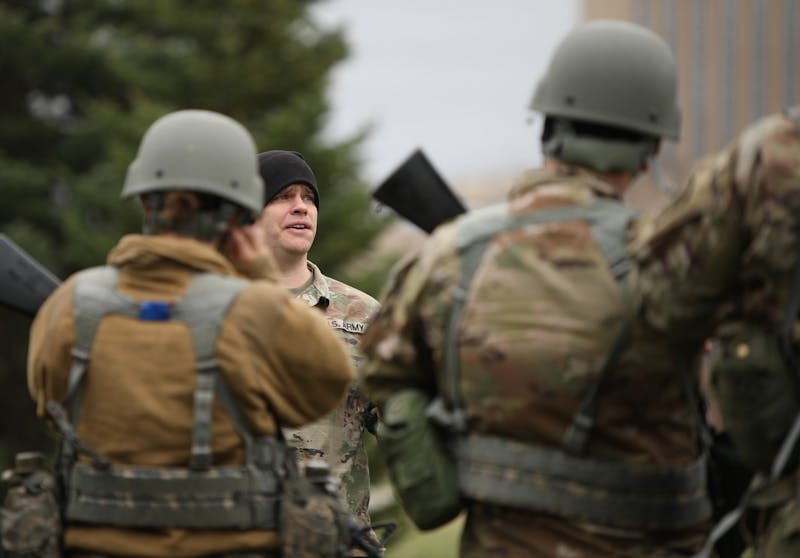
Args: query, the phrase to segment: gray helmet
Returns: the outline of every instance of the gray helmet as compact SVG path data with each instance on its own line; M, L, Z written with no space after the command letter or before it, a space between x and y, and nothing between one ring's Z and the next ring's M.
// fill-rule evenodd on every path
M165 115L152 124L143 137L135 160L129 166L121 196L125 198L150 192L168 190L187 190L215 195L257 215L263 208L263 184L258 171L257 152L254 140L248 131L240 124L227 116L214 112L202 110L182 110Z
M669 47L659 36L644 27L623 21L596 20L581 25L572 31L561 41L551 59L547 72L539 82L529 107L551 117L583 121L625 129L651 136L678 139L680 128L680 111L677 101L677 67Z

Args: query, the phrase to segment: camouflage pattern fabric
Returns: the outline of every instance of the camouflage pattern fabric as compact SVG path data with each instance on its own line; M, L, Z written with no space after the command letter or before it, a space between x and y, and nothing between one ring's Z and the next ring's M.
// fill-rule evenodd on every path
M800 503L795 500L790 502L777 512L771 522L769 530L764 534L758 547L754 554L754 558L795 558L800 555Z
M273 551L253 552L241 552L214 554L212 558L286 558L277 550ZM68 558L119 558L119 555L107 555L77 551L70 551L68 554Z
M642 227L634 246L638 271L631 274L638 305L649 324L669 334L674 341L699 344L712 335L720 324L742 319L781 322L783 304L789 289L791 269L800 256L800 133L794 122L782 115L773 115L755 123L727 149L700 162L675 201Z
M558 447L589 385L593 382L616 334L628 315L624 299L585 221L564 221L531 225L495 235L481 260L467 297L459 335L460 388L470 430L547 447ZM418 254L397 267L381 299L382 306L364 336L362 348L368 359L361 371L366 393L379 405L402 388L413 387L435 394L442 377L444 333L461 275L456 221L438 228ZM633 347L625 353L603 387L587 456L623 462L659 465L686 465L695 459L697 453L693 422L679 378L665 349L641 329L635 327ZM697 550L704 537L705 528L673 532L643 532L581 522L573 519L472 502L469 507L461 544L461 556L567 556L577 558L616 556L658 556ZM591 202L597 196L618 197L613 187L578 167L564 166L558 169L526 172L511 189L506 208L511 215Z
M296 476L284 482L285 493L281 508L281 535L283 556L299 558L335 558L344 554L348 543L346 526L342 522L344 506L334 486L329 493L326 487L312 482L303 476Z
M9 557L20 556L35 556L39 558L59 558L62 531L59 507L56 496L57 487L55 477L48 471L36 471L24 477L13 480L8 492L3 506L0 510L0 538L2 542L2 553Z
M724 150L701 161L677 198L643 228L634 245L635 268L629 277L640 313L656 331L665 333L673 343L683 344L691 351L709 337L725 337L725 333L751 323L779 324L790 289L792 268L800 257L800 129L795 121L782 114L775 114L756 121ZM761 556L797 556L800 527L794 502L775 517L765 536L766 544L756 553Z
M285 438L297 449L300 465L314 459L324 459L329 463L332 475L340 480L342 493L351 511L364 524L370 523L368 514L370 481L367 454L365 443L365 432L369 421L373 419L374 407L358 388L353 387L335 410L321 420L299 429L284 429ZM327 320L346 346L357 370L364 357L357 347L360 338L379 305L375 299L363 292L322 274L317 266L309 261L309 267L313 274L312 283L297 297L323 312Z

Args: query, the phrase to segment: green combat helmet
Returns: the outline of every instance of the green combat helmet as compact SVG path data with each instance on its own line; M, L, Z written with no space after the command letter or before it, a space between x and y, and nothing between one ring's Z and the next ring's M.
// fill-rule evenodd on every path
M127 198L152 192L171 190L186 190L214 195L257 215L263 207L263 184L258 171L256 146L252 136L241 124L223 114L202 110L182 110L165 115L152 124L143 137L136 158L129 167L121 196Z
M596 20L577 27L561 41L552 57L547 71L537 85L529 108L555 119L555 131L542 147L545 154L572 163L586 165L599 171L616 170L638 171L648 156L655 154L660 138L678 140L680 128L680 111L677 101L677 67L669 47L659 36L644 27L623 21ZM578 121L627 131L643 139L608 139L576 134L570 123Z

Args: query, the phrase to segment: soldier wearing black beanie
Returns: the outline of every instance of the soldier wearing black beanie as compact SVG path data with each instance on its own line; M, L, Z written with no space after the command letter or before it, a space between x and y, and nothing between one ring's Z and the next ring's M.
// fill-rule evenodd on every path
M301 154L291 150L272 150L258 154L260 174L264 184L265 205L258 223L263 231L263 240L272 250L278 270L278 281L298 299L322 312L350 352L356 367L361 358L357 347L362 334L379 307L378 302L368 294L326 275L307 257L316 237L319 203L319 195L316 177ZM323 459L329 464L332 476L339 480L341 493L351 512L365 525L369 524L369 502L370 490L368 457L366 449L366 436L376 423L377 409L355 386L332 413L309 426L298 429L284 428L284 436L298 451L298 458L302 467L311 459ZM313 191L313 206L307 191ZM369 532L377 544L374 532Z
M285 150L271 150L259 154L258 158L261 176L264 182L265 204L269 203L278 193L286 187L295 184L305 184L313 190L315 197L314 203L319 209L319 193L315 175L300 152Z

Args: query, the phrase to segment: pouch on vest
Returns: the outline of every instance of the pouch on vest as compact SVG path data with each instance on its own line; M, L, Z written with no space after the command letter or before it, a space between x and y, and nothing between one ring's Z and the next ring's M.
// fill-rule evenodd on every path
M282 555L300 558L335 558L343 555L348 545L346 525L341 522L344 509L335 490L325 486L326 478L315 478L324 474L316 475L316 465L313 461L308 468L308 476L304 473L299 473L294 463L288 464L289 472L284 480L281 516Z
M734 331L720 335L722 352L712 371L712 379L725 421L725 427L744 462L752 468L768 472L785 436L798 412L797 383L796 373L788 368L779 344L779 337L776 331L768 326L757 324L742 324Z
M377 429L377 443L384 457L398 497L405 511L419 529L426 530L438 527L456 517L463 507L459 490L456 463L445 443L442 429L430 421L425 412L431 402L431 398L420 390L406 389L397 393L386 401L382 418Z
M32 452L17 454L15 469L3 472L3 481L10 485L0 512L0 537L3 555L10 558L58 558L62 555L60 548L62 532L62 525L57 495L58 488L55 476L45 468L41 454Z
M345 558L351 556L351 550L357 548L370 558L380 558L382 554L382 543L372 540L370 526L361 526L351 514L341 497L336 479L332 476L326 462L317 460L307 463L303 473L299 473L291 453L291 462L287 464L287 475L284 479L280 529L282 542L282 556L297 558Z

